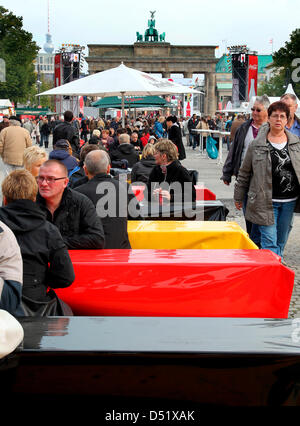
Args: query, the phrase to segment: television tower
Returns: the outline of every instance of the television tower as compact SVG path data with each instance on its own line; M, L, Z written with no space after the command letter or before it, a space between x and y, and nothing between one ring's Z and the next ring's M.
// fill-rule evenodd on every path
M50 33L50 0L48 0L48 31L46 35L46 42L43 47L45 52L49 54L53 53L54 49L54 46L52 42L52 37Z

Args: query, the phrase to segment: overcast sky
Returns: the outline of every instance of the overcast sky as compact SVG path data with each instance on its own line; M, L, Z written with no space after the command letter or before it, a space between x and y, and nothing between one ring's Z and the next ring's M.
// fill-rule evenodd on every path
M136 39L136 31L144 34L151 11L155 11L156 27L159 33L166 32L166 42L179 45L218 45L220 49L215 52L217 57L224 53L226 46L241 44L247 44L251 50L256 50L260 54L272 54L272 48L271 39L273 39L273 51L277 50L285 44L293 30L300 27L300 15L299 0L252 0L248 1L232 0L164 0L152 0L148 2L137 0L115 0L111 1L93 0L50 0L50 31L55 48L58 49L62 43L71 43L83 45L96 43L103 44L132 44ZM24 28L33 34L33 38L41 48L45 42L45 35L48 29L48 0L0 0L0 4L18 16L22 16Z

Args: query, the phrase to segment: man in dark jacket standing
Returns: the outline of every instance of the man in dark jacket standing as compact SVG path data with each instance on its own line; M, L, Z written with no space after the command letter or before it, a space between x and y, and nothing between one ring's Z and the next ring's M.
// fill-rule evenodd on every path
M187 126L189 134L189 146L192 146L194 150L197 144L197 137L196 133L193 133L193 130L196 129L197 126L199 122L199 118L198 120L196 114L193 114L191 118L188 121Z
M64 122L60 123L54 128L53 133L53 147L54 147L57 141L61 139L67 139L70 143L72 148L73 154L77 154L79 149L79 141L75 127L72 125L73 115L72 111L65 111L64 116Z
M186 157L185 149L182 140L182 134L181 129L179 125L175 116L170 116L166 118L166 123L168 135L168 139L172 141L177 147L179 156L178 159L181 160L185 159Z
M233 141L231 142L229 152L223 168L223 174L222 179L225 185L230 185L232 177L233 176L237 177L240 168L249 146L253 140L257 137L259 129L267 122L267 110L270 104L270 102L267 95L257 97L252 108L252 118L240 125L235 134ZM251 239L260 247L260 234L257 226L246 220L246 225L247 231ZM243 205L243 210L245 213L247 201L247 193Z
M47 220L57 226L68 249L103 249L105 240L101 219L97 216L95 208L89 198L67 187L69 181L66 167L60 162L56 160L48 160L41 166L38 178L39 193L37 197L37 202L41 208L46 214Z
M109 155L103 150L94 150L87 154L84 163L84 169L90 181L76 188L75 191L85 195L91 200L96 208L97 213L101 218L103 225L105 236L105 249L131 249L127 232L128 203L127 196L127 186L118 180L113 178L109 175L110 165ZM123 203L120 207L120 202ZM122 193L120 197L120 190Z

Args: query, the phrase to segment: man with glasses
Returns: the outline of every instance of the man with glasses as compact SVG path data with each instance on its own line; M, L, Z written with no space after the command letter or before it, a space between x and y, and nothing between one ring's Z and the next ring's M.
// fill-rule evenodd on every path
M297 136L300 137L300 120L295 114L297 110L298 106L296 95L287 93L281 96L280 100L286 104L289 108L290 112L290 114L288 122L286 126L286 129Z
M103 249L105 240L101 219L97 216L95 207L88 197L73 190L67 187L69 179L66 167L60 162L56 160L48 160L41 166L37 180L39 189L39 193L37 197L37 202L46 214L47 220L57 226L68 249Z
M252 114L252 118L244 122L237 130L233 140L230 145L229 153L223 167L223 176L221 178L226 185L230 185L232 177L233 175L237 178L239 170L245 157L248 148L251 142L257 137L260 127L267 122L268 116L267 111L270 104L269 98L265 95L257 97L252 108L251 107ZM246 225L247 231L251 239L260 247L260 236L255 226L253 227L251 222L246 220ZM245 212L247 200L247 194L246 194L243 206L243 211Z

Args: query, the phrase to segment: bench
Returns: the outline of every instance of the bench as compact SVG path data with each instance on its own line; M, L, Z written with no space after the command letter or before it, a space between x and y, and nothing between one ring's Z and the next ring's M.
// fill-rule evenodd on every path
M277 414L276 406L285 405L300 405L299 381L300 346L291 338L296 325L291 320L224 318L201 318L67 317L51 318L24 318L20 320L25 334L23 346L8 360L6 372L3 364L0 372L2 396L2 413L5 409L4 395L15 410L14 417L20 409L22 418L32 419L32 411L27 408L33 402L47 408L46 417L57 419L65 412L68 419L73 414L72 419L82 413L85 417L92 414L104 419L108 409L122 412L122 408L131 407L134 412L147 413L136 409L143 407L153 410L193 409L200 423L204 415L208 414L211 422L219 412L222 418L235 418L237 411L225 411L224 407L237 407L269 406ZM254 411L254 416L261 415L261 411ZM209 412L205 413L205 407L209 408ZM213 407L223 407L220 411Z

